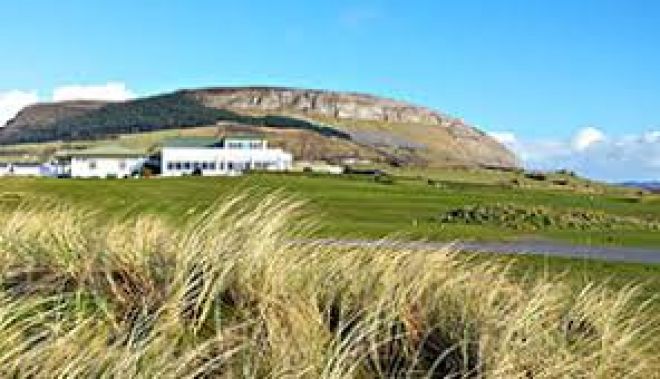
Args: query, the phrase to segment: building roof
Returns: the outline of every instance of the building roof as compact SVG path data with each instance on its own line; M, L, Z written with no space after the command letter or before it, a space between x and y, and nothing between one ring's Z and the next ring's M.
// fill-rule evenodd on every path
M189 148L211 147L219 145L222 142L216 138L212 137L177 137L165 139L163 143L163 147L191 147Z
M7 165L21 163L41 163L41 161L39 157L33 156L19 157L11 156L7 157L3 156L0 156L0 165Z
M233 135L228 135L224 136L223 140L231 139L232 140L263 140L264 138L263 136L255 134L231 134Z
M70 157L74 156L87 157L133 157L146 156L147 154L143 151L131 149L118 145L102 145L80 150L67 150L58 152L56 156L66 156Z
M212 147L217 147L222 146L224 140L263 140L265 137L254 134L232 134L224 136L220 139L213 137L200 137L196 136L167 138L163 143L163 147L195 148Z
M15 162L17 163L12 163L11 166L16 167L39 167L43 165L42 163L38 162Z

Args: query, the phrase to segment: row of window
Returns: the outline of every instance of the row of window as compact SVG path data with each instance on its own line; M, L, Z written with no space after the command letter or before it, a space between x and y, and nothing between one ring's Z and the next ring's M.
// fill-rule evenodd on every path
M220 170L224 170L224 163L216 164L216 162L168 162L167 166L168 170L189 170L193 169L210 170L216 170L218 166ZM229 167L232 168L233 164L228 164Z
M225 162L186 162L188 161L181 162L173 161L167 163L167 169L171 171L204 170L208 170L213 171L218 170L222 171L226 169L230 171L235 170L252 169L250 168L259 169L264 169L275 163L269 162L254 162L251 164L248 162L227 162L225 168Z
M261 142L227 142L227 148L232 149L262 149L263 147L263 143Z
M97 162L93 160L90 160L88 164L90 170L94 170L97 169ZM127 167L127 163L124 161L120 161L118 165L119 170L125 170Z

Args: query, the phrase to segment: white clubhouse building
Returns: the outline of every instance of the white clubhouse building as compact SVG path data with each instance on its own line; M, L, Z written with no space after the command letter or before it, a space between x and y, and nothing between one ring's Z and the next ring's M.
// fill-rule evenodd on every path
M159 152L150 155L144 151L134 150L118 145L102 145L80 150L65 150L57 152L49 163L0 163L0 176L41 176L83 178L125 178L144 175L147 167L153 175L160 171L161 176L168 177L192 175L206 176L239 175L248 170L269 171L285 171L293 168L293 155L278 148L269 148L266 140L262 137L246 135L236 135L219 139L206 137L182 137L165 140Z
M161 175L165 177L189 175L217 176L224 175L238 175L247 170L282 171L291 169L293 162L293 155L277 148L269 148L265 139L257 136L245 135L241 136L230 136L220 139L199 137L176 138L165 141L161 151Z
M63 151L58 153L56 157L58 163L54 165L55 169L54 175L63 177L84 178L126 178L138 174L147 160L147 154L141 151L133 150L117 145L106 145L80 150Z

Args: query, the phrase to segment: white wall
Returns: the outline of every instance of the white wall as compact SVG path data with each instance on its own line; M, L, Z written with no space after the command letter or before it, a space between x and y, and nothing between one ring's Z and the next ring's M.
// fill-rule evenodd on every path
M128 177L133 172L140 169L147 158L144 157L72 157L70 169L71 177L80 178L106 178L110 176L115 176L119 178Z
M179 176L192 173L197 165L205 176L238 175L248 168L275 171L289 170L292 166L293 158L291 154L278 149L238 149L216 148L196 148L164 147L162 151L162 176ZM206 163L206 169L202 166Z
M43 166L38 164L34 165L14 165L10 164L6 166L0 166L0 176L41 176L44 174L44 170Z

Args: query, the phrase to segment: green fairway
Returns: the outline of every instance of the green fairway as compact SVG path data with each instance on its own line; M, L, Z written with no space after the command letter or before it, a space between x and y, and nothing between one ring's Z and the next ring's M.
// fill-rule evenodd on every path
M395 177L392 184L379 183L368 177L346 176L339 177L293 174L253 174L234 178L191 178L120 180L88 180L25 178L1 178L0 183L0 203L15 204L18 197L24 198L35 195L83 205L98 212L104 217L140 213L163 214L176 223L199 212L218 199L250 190L259 192L281 189L306 202L310 217L320 223L317 235L350 238L375 238L389 236L440 241L459 239L468 240L509 240L519 238L549 238L588 244L660 247L660 232L648 230L584 230L550 229L533 232L480 224L448 224L438 222L438 215L466 205L505 203L523 207L545 206L560 210L585 209L622 217L642 217L656 220L660 218L660 198L649 195L639 198L617 191L594 194L544 188L517 188L492 182L429 181L420 177Z

